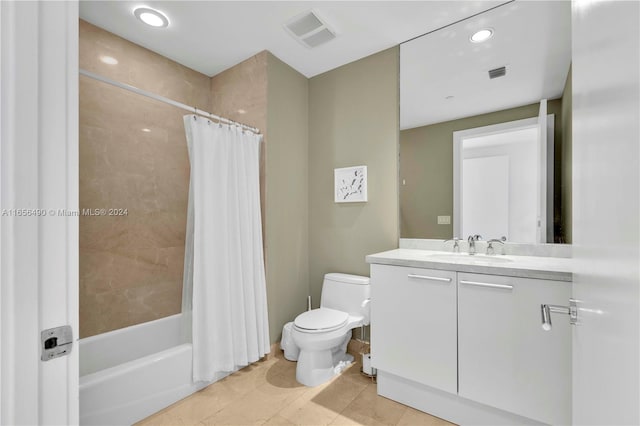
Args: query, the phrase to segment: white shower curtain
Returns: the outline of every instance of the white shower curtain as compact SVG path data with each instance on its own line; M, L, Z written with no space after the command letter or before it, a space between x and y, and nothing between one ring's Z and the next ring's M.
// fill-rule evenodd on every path
M184 119L191 166L183 299L183 308L187 318L191 317L193 350L193 381L211 381L220 376L215 373L227 372L256 361L269 352L269 339L259 191L259 157L261 136L235 126L219 125L204 118L188 115Z

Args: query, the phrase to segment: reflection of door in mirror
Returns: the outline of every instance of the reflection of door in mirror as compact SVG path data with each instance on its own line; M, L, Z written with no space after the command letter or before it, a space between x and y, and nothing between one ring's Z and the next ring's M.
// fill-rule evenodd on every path
M532 243L546 242L546 223L552 224L554 220L547 220L547 180L553 181L553 168L547 170L547 144L551 144L548 151L553 154L553 127L543 134L539 130L539 118L532 118L454 132L454 234L463 236L479 234L488 239L505 237L509 240ZM553 124L553 115L548 122ZM542 120L545 128L547 120Z

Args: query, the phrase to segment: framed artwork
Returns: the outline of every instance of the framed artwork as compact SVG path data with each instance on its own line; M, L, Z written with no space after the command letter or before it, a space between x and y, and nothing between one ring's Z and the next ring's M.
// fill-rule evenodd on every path
M334 169L334 201L337 203L362 202L367 202L367 166L354 166L350 167Z

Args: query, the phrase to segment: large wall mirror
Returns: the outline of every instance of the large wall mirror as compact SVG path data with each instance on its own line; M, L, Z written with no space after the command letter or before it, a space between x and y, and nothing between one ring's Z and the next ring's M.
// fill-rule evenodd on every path
M400 234L402 238L422 238L445 239L479 233L484 239L506 237L508 241L526 243L571 243L571 7L569 1L523 1L515 0L402 44L400 64ZM489 36L483 42L474 39Z

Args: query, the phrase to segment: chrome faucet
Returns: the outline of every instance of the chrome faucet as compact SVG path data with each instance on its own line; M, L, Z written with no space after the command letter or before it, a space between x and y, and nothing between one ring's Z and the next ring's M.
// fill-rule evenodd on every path
M487 241L487 247L486 254L489 255L494 255L495 253L492 243L499 243L503 246L502 251L503 256L504 254L504 242L506 241L506 237L504 236L500 238L502 239L491 239Z
M444 242L445 244L450 241L454 241L453 248L453 252L460 252L460 249L459 242L463 240L457 237L453 237L455 238L445 240Z
M474 235L469 235L468 239L469 247L469 255L474 255L476 254L476 250L475 243L481 239L483 238L479 235L478 234Z

